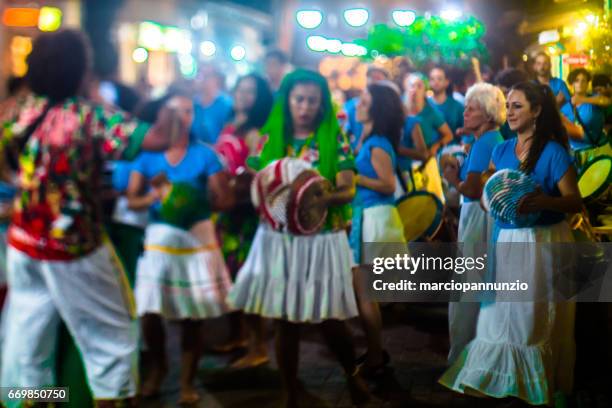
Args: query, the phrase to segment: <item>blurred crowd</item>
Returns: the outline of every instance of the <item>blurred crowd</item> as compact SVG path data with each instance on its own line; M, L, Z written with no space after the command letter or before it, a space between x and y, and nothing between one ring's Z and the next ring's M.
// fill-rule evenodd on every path
M432 64L424 73L407 67L396 77L382 65L369 65L366 88L350 94L332 88L319 72L290 66L288 55L274 48L265 55L264 72L249 73L230 85L214 62L200 66L196 80L174 82L160 99L112 78L97 79L91 72L88 40L78 31L65 30L38 37L28 60L29 70L24 78L11 78L7 83L9 96L0 106L0 183L3 295L2 387L37 387L55 384L55 348L59 322L65 323L83 359L90 390L99 407L138 403L135 397L155 398L169 369L164 320L181 322L181 403L194 403L200 398L195 379L202 348L201 333L205 320L225 316L232 335L217 351L245 350L232 368L246 368L268 363L268 322L275 321L275 350L287 407L299 406L297 373L301 324L316 324L344 370L353 404L359 405L371 398L371 385L388 374L394 358L383 349L381 312L359 276L360 268L369 268L363 244L381 242L442 241L469 244L507 242L573 242L576 238L575 216L595 225L600 214L584 207L579 180L592 163L611 160L612 83L609 75L576 67L564 79L551 76L551 58L542 51L532 57L529 73L513 67L495 73L475 60L468 71ZM552 405L559 396L571 394L574 382L576 304L450 302L449 306L450 366L439 381L457 392L520 400L533 405ZM288 175L305 162L320 177L292 185L292 190L308 193L294 204L309 217L322 219L314 233L299 233L299 225L274 226L275 214L264 214L264 204L252 202L252 190L272 188L277 179L253 186L253 177L287 158ZM481 205L487 179L500 170L527 173L540 188L514 202L516 214L535 214L532 224L503 223ZM494 259L497 280L511 279L518 264L534 282L555 274L562 266L536 246L532 253L506 252ZM367 339L367 350L357 357L346 320L358 317ZM140 384L138 356L142 353L145 368ZM319 183L310 196L304 184ZM257 192L266 204L273 194ZM592 188L607 191L609 180Z

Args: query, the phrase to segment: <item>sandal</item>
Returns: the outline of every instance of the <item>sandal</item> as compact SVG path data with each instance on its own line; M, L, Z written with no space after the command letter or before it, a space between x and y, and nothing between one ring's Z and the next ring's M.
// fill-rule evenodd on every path
M370 379L378 379L382 377L389 371L390 357L389 353L385 350L383 350L383 362L377 365L373 366L367 366L365 363L367 359L367 352L358 358L357 357L356 363L360 369L360 373L363 378Z

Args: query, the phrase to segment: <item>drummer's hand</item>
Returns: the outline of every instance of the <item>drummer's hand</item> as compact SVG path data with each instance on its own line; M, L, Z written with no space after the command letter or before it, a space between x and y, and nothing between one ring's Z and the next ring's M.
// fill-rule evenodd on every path
M449 163L444 167L443 172L443 176L451 185L455 186L459 184L460 182L459 173L459 169L455 164L451 164Z
M161 201L165 195L166 190L166 186L162 185L158 186L154 186L152 185L150 190L149 191L146 196L148 200L149 206Z
M573 97L572 95L571 101L572 105L576 106L584 103L585 98L582 96L578 95L574 95Z
M317 208L325 208L329 207L333 196L332 188L330 184L324 183L316 183L315 185L319 190L315 194L314 198L312 202L312 205Z
M546 204L548 199L548 195L539 190L532 193L525 195L521 200L519 204L519 213L523 214L537 212L542 210L546 208Z
M458 127L455 132L457 137L469 135L472 132L470 132L464 127Z

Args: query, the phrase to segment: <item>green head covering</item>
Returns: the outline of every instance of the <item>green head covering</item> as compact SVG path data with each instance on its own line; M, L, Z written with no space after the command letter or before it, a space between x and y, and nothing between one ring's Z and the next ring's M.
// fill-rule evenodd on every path
M291 114L289 110L289 94L296 85L302 83L315 83L321 90L322 115L319 116L320 122L316 128L314 137L318 145L319 159L318 169L322 176L333 182L338 171L337 165L338 159L337 155L339 126L335 111L333 107L329 88L326 79L314 71L299 69L287 75L283 80L277 97L267 121L261 129L261 135L267 135L268 139L260 155L258 169L261 169L274 160L287 156L287 147L291 142L293 130L291 120Z
M322 94L321 105L322 113L318 116L319 122L314 134L314 139L317 143L319 155L318 168L319 173L335 185L336 175L339 171L338 164L338 152L339 146L338 139L341 131L332 102L331 95L326 79L314 71L299 69L285 76L267 121L261 129L261 134L269 136L257 160L248 160L250 167L256 170L262 169L272 161L286 157L293 138L293 129L289 107L289 95L291 91L297 84L306 83L313 83L319 86ZM349 204L338 206L333 206L328 209L328 217L325 228L327 230L343 228L351 217L351 208Z

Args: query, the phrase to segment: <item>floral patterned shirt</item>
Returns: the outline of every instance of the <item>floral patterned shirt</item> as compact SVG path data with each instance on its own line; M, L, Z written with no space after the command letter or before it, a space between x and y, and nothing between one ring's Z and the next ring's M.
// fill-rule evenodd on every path
M149 126L128 118L124 113L74 98L51 107L45 117L32 134L19 155L18 185L19 191L15 199L12 223L8 232L9 244L35 258L53 260L69 260L85 255L98 247L102 239L102 214L99 194L102 180L103 165L106 160L132 159L137 153ZM42 114L49 102L45 98L31 96L21 101L9 101L0 106L0 150L14 151L26 128Z

